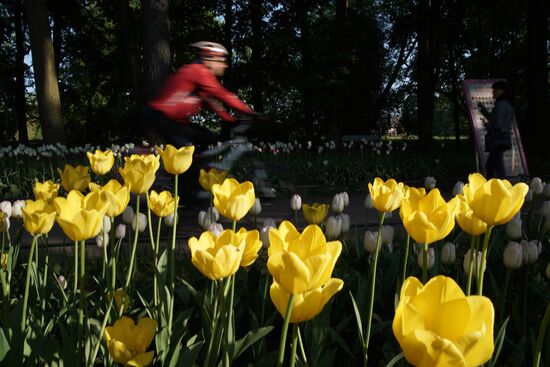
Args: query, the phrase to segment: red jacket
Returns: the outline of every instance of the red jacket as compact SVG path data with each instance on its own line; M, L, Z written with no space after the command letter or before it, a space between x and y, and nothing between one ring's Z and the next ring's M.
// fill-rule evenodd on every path
M207 103L212 110L223 120L232 122L236 120L224 107L222 103L242 113L250 113L253 111L236 96L223 87L212 72L202 64L198 63L183 66L175 73L168 78L161 88L157 96L148 103L150 107L161 112L169 119L180 122L188 123L190 117L199 113L202 106L203 101Z

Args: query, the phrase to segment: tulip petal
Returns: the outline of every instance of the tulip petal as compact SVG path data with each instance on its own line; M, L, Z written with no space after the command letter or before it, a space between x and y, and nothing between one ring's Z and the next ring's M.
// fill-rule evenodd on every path
M152 363L154 356L154 351L149 351L151 352L144 353L136 356L127 362L126 363L127 367L128 366L140 367L147 366Z

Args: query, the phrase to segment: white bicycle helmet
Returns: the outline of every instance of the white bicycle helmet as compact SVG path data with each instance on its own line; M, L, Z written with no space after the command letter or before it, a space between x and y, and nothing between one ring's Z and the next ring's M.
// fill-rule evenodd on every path
M225 47L218 43L207 41L200 41L189 45L196 50L197 55L203 59L213 57L227 57L228 53Z

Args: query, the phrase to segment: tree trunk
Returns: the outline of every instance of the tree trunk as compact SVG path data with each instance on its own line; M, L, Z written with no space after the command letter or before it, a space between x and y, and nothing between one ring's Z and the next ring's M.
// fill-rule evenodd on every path
M527 133L524 137L526 141L527 150L537 155L542 155L547 151L546 140L550 133L548 109L549 99L548 89L547 42L548 11L549 6L546 0L533 0L528 2L528 31L527 58L528 62L527 77L528 104L527 109L528 121L523 125Z
M62 117L58 83L52 42L50 35L46 2L39 0L24 0L25 8L29 28L35 84L39 112L43 138L45 143L50 143L59 142L64 143L66 139Z
M262 0L252 0L250 3L250 10L252 34L251 44L252 48L251 64L250 66L252 93L252 102L253 106L256 111L264 111L262 92L263 85L262 80L262 68L261 63L263 48L263 44L262 39L263 35L262 22L263 13Z
M15 96L15 103L18 131L18 141L25 144L28 143L28 132L26 122L26 111L25 88L25 82L24 78L25 68L24 58L25 52L25 37L22 19L22 13L23 11L21 2L18 0L14 0L14 17L16 41L16 48L15 71L16 75Z
M169 17L168 12L169 4L169 0L142 0L144 24L144 97L147 100L154 96L163 82L170 73L170 66L171 54L169 40Z
M143 98L138 76L137 58L135 52L131 47L132 34L131 27L129 21L129 0L117 0L116 5L116 11L120 33L119 37L121 48L120 57L121 55L120 65L125 65L123 73L129 80L129 86L133 92L135 101L137 105L141 105L143 102Z
M232 37L233 13L233 0L225 0L225 12L224 35L224 45L228 52L228 67L225 72L224 77L224 83L229 89L232 84L232 71L231 62L233 53L232 50Z
M60 11L59 7L63 5L60 4L54 4L53 7L52 38L56 71L59 75L59 70L61 62L62 40L63 18Z

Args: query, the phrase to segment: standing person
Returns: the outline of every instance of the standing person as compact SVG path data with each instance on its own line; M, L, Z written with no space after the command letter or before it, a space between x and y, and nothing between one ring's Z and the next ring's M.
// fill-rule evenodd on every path
M506 178L506 173L503 156L506 151L512 148L512 127L515 120L515 110L512 103L512 96L507 85L506 81L498 81L492 84L492 91L495 102L494 108L489 112L482 103L478 103L479 110L487 120L485 126L487 131L485 137L485 151L489 153L486 163L486 172L488 178Z
M198 150L206 148L208 144L215 143L217 137L208 129L190 121L191 117L199 113L204 104L212 110L225 122L235 122L235 118L224 108L224 104L240 113L256 117L261 114L256 113L236 96L221 85L217 78L223 76L227 67L227 59L228 53L223 45L212 42L202 41L191 44L196 54L195 61L181 67L164 82L156 96L149 102L145 112L145 124L154 125L164 141L177 147L188 145L196 145Z

